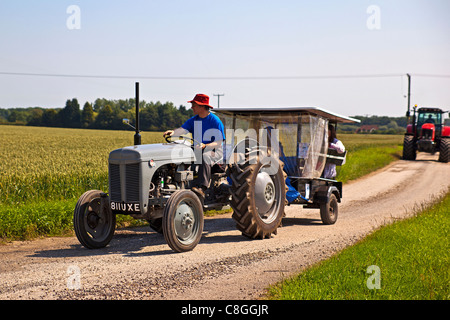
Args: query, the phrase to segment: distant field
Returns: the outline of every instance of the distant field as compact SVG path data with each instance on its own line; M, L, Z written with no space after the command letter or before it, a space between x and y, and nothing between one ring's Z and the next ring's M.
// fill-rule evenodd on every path
M27 238L42 235L52 235L70 232L74 205L81 194L90 189L97 189L108 191L108 152L121 147L132 145L134 132L130 131L113 131L13 126L0 126L0 238L8 239ZM402 136L378 135L338 135L349 151L346 164L338 174L338 179L344 182L361 176L384 166L401 155ZM162 132L142 132L142 143L163 143Z
M337 169L338 174L337 179L345 183L358 178L385 166L394 160L400 159L403 148L403 135L368 135L342 134L337 136L344 144L348 151L346 164L343 166Z

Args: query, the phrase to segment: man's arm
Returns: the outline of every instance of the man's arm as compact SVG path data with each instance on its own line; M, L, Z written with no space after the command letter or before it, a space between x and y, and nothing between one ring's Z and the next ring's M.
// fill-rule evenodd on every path
M217 147L221 146L222 140L221 140L218 142L215 141L208 144L201 143L201 145L199 146L201 149L205 149L207 148L208 150L217 149Z
M168 131L164 132L163 137L167 136L175 136L175 137L187 134L189 133L189 131L181 127L178 128L174 130L166 130Z

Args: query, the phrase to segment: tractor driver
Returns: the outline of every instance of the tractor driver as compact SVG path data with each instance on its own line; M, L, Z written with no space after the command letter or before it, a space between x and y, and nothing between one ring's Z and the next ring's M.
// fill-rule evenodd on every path
M197 151L202 151L202 160L200 163L197 181L197 187L193 187L192 190L203 199L205 198L205 191L209 186L211 178L211 171L212 165L223 157L222 143L225 139L224 126L220 119L214 114L209 111L214 107L209 105L209 97L204 94L197 94L194 99L188 102L192 104L191 108L194 112L194 116L187 120L181 127L174 130L167 130L163 136L181 136L190 132L195 140L201 141L201 144L195 147Z
M435 122L432 115L430 114L425 122L426 123L430 123L435 124Z

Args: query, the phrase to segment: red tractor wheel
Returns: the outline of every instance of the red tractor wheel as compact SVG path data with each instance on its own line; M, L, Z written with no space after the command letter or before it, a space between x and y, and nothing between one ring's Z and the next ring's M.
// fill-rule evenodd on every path
M450 160L450 138L442 138L440 142L439 154L439 158L438 161L441 162L448 163Z
M403 159L406 160L415 160L416 158L416 149L414 141L414 137L411 135L405 135L404 139L403 148Z

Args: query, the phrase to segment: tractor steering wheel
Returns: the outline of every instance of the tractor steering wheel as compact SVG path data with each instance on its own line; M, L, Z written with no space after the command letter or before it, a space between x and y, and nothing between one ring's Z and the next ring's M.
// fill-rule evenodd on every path
M189 139L193 146L197 145L201 145L201 143L194 139L188 136L180 135L182 136L178 136L175 138L182 138L183 140L184 141L180 143L176 142L173 140L171 139L175 136L169 135L167 135L164 137L167 142L170 143L185 144L186 140L187 142Z

